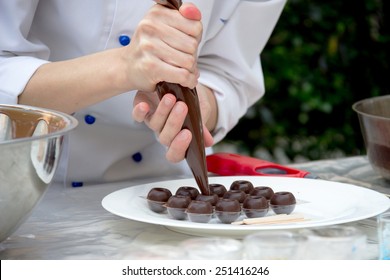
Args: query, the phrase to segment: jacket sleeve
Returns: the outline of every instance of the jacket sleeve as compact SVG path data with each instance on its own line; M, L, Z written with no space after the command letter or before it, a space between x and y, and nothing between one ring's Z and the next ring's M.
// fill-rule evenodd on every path
M230 15L224 19L221 14L219 19L221 27L211 35L206 33L205 38L199 54L199 68L201 73L200 82L213 89L216 95L218 106L218 122L214 134L215 143L220 141L237 123L250 107L264 95L264 83L260 60L260 54L269 38L277 22L284 7L286 0L273 0L265 1L257 0L240 1Z
M14 0L10 1L4 0L0 0L0 103L7 104L16 104L18 96L24 89L29 80L38 67L47 62L49 54L47 47L38 41L30 40L29 35L30 30L35 11L38 4L39 0L31 0L27 1L21 0Z

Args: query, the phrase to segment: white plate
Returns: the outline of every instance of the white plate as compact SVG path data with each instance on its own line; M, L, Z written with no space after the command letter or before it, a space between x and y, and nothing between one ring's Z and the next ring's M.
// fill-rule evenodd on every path
M339 224L356 221L375 216L387 210L390 206L390 200L385 195L369 189L348 184L315 179L260 176L226 176L222 177L209 177L209 183L221 183L228 189L234 180L249 180L256 186L269 186L275 191L292 191L298 202L293 213L302 213L308 221L285 224L263 225L233 225L220 223L217 218L213 218L209 223L195 223L187 220L183 221L171 219L167 214L160 214L152 212L148 207L145 197L151 188L158 187L169 188L173 194L181 186L196 186L195 179L185 179L157 182L131 187L116 191L106 196L102 201L102 206L108 211L116 215L133 220L153 224L162 225L174 231L192 235L203 236L219 235L226 236L243 236L255 231L275 229L291 229L323 226ZM274 215L271 209L268 215Z

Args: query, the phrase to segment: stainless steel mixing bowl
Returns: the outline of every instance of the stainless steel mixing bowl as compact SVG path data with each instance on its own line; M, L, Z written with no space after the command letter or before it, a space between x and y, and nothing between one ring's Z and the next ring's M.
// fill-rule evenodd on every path
M53 178L54 173L57 167L62 147L63 136L76 127L78 123L76 119L66 114L41 108L17 105L0 105L0 242L4 240L12 234L25 220L43 196Z
M357 112L359 118L362 135L364 139L369 161L374 170L384 178L390 180L390 95L369 98L356 102L352 107L355 112Z

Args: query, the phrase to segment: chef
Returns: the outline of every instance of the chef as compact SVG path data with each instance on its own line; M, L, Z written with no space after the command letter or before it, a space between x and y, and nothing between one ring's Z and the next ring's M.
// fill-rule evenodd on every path
M204 123L205 144L209 147L221 140L246 112L264 93L263 75L259 57L283 9L286 0L200 0L184 1L180 11L168 9L150 0L53 0L49 1L33 0L0 0L0 104L22 104L52 109L72 114L79 122L78 127L65 137L65 144L56 178L68 186L78 187L92 184L126 180L136 178L187 175L191 174L184 157L192 136L190 131L181 128L189 107L168 94L160 101L154 91L156 84L162 80L197 89Z

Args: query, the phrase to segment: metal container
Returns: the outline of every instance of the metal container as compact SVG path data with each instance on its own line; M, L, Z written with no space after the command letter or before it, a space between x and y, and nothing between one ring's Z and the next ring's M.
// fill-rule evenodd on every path
M384 95L386 96L373 97L356 102L352 107L353 109L358 115L360 123L362 135L364 139L369 161L374 170L384 178L390 180L390 95Z
M76 119L66 114L50 110L35 107L16 105L0 105L0 242L4 240L12 234L28 217L32 210L37 204L43 196L52 180L58 164L62 148L63 136L76 127L78 123Z

